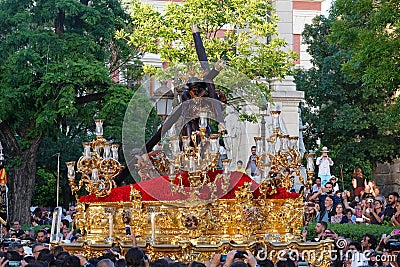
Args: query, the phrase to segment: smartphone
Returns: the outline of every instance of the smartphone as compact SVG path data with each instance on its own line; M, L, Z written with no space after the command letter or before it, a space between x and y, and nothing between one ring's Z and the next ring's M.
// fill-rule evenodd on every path
M127 226L125 227L126 235L131 235L132 234L131 231L131 227L129 226Z
M303 230L308 231L308 226L304 226Z
M220 260L220 262L225 262L227 257L227 255L221 255Z
M247 252L245 251L237 251L234 257L235 258L245 258L244 254L245 255L247 255Z
M8 264L8 266L20 266L21 265L21 261L9 261Z

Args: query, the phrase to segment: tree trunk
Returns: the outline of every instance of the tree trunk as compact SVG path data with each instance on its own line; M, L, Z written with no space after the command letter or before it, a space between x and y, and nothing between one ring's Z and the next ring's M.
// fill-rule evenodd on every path
M20 157L22 162L20 166L15 166L13 169L9 170L9 176L8 185L9 189L8 200L9 206L8 208L9 212L8 221L20 220L21 224L26 225L31 225L30 213L30 209L32 196L34 192L35 179L36 175L36 162L37 152L40 141L37 139L37 144L33 144L29 149L22 152L22 154L16 157Z
M62 33L63 35L64 30L65 12L63 10L59 9L58 8L57 16L55 20L55 30L56 34L60 36Z
M31 225L30 212L29 208L30 208L32 196L34 191L34 187L36 174L37 153L42 137L41 135L28 140L31 146L28 149L22 150L19 146L14 134L6 122L0 122L0 133L4 140L5 149L4 152L6 159L12 159L8 161L14 162L13 167L7 169L7 166L12 164L5 164L5 167L8 172L8 180L7 185L9 190L8 193L8 221L11 222L18 219L23 225Z

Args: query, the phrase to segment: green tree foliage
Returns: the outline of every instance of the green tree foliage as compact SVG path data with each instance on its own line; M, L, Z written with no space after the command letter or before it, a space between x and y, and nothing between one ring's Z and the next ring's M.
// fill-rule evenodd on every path
M395 1L382 1L378 2L366 0L360 1L339 0L334 2L333 11L330 17L316 17L311 25L307 25L303 33L304 42L309 45L308 51L312 56L313 67L308 70L300 70L296 77L297 89L305 91L306 104L303 108L304 121L308 123L308 128L305 132L306 146L312 149L317 138L321 138L321 145L328 146L333 153L336 165L334 172L339 173L338 167L341 162L345 166L346 177L351 177L352 170L357 166L361 166L368 177L378 162L390 161L398 156L400 152L399 139L399 105L396 93L399 88L400 82L398 75L400 49L397 29L389 34L384 30L390 25L399 25L400 12L388 12L387 8L394 10L396 6ZM397 2L397 11L399 6Z
M283 78L289 71L289 67L293 65L294 52L286 53L282 49L287 43L281 38L271 38L277 34L277 17L268 1L256 0L232 0L226 1L200 0L188 0L181 3L167 3L164 12L160 12L154 7L136 0L131 0L131 15L135 26L131 32L124 30L117 32L117 37L126 40L128 44L146 52L159 54L162 60L172 66L181 63L194 62L198 61L190 27L194 24L198 25L209 61L215 62L223 58L232 69L238 70L257 82L259 78L269 79L273 77ZM262 83L258 83L259 88L268 96L268 88ZM235 80L234 76L230 76L231 80Z
M46 170L39 167L37 170L36 175L35 188L34 193L32 197L32 206L52 206L50 207L56 206L55 200L56 192L56 184L57 176L52 173L47 172Z
M37 1L23 0L5 0L0 2L0 78L0 133L5 149L10 180L10 219L20 219L26 224L29 218L28 208L31 202L35 179L38 149L44 137L48 136L56 139L61 135L71 138L78 136L87 136L88 132L93 131L93 117L101 117L108 121L113 138L121 141L120 133L123 112L135 90L116 84L112 79L118 69L135 59L137 53L123 42L114 39L115 31L123 28L130 22L118 0L101 0L97 1L79 0L41 0ZM47 178L50 171L45 171L39 175Z

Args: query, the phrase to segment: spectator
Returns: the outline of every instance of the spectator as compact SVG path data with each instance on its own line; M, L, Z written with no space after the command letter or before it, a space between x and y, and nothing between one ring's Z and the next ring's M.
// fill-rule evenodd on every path
M333 175L331 176L329 181L332 183L333 187L333 192L335 193L339 191L340 190L339 186L338 182L337 184L338 178L335 176Z
M328 182L327 184L326 182L326 188L321 190L317 193L310 197L310 200L315 200L318 198L321 210L317 218L317 221L322 221L329 222L334 212L334 209L337 204L341 203L341 202L340 198L333 194L333 187L332 183Z
M361 168L358 167L354 169L353 173L352 184L355 192L355 196L361 197L361 193L364 189L367 183L366 179L363 174Z
M245 252L243 255L247 262L247 264L243 262L239 261L234 262L235 256L237 252L237 250L232 250L227 253L226 260L224 264L224 266L237 267L246 266L255 267L258 265L257 262L256 258L253 255L249 250L246 250L246 254ZM217 256L215 261L212 261L212 263L218 261L218 256ZM211 265L214 266L218 266L216 265ZM215 256L213 259L214 260Z
M357 203L359 202L353 202L354 204L354 208L349 205L346 192L343 192L342 194L342 198L344 206L346 210L350 210L352 212L352 216L351 219L352 223L360 223L364 222L362 208L360 204Z
M9 245L8 250L7 252L9 253L13 251L19 254L20 256L21 254L21 257L25 256L25 252L24 249L23 244L15 242L14 242Z
M43 249L44 249L46 248L42 245L44 244L38 243L36 243L32 248L32 253L36 260L37 260L40 253Z
M369 184L366 184L363 191L361 191L361 199L370 198L371 198L375 197L371 188Z
M364 254L360 252L362 252L362 247L360 243L356 241L352 241L349 245L349 252L351 252L351 254L348 253L347 255L351 255L352 256L347 259L347 266L355 267L368 266L368 261Z
M50 243L50 241L47 237L47 231L43 229L39 229L37 233L36 240L39 243Z
M9 236L9 231L10 227L9 224L5 225L1 224L2 238L0 239L2 239Z
M51 224L51 223L48 212L49 211L45 210L41 212L43 213L42 214L41 219L39 223L39 225L47 225Z
M321 181L321 177L316 177L314 181L314 184L312 186L312 193L318 192L321 188L322 189Z
M57 259L58 255L62 252L65 252L64 248L61 246L54 246L51 248L51 252Z
M397 192L393 192L388 195L388 203L384 211L384 216L385 220L390 220L396 212L396 205L398 198L399 200L399 195Z
M126 263L125 259L118 259L115 264L115 267L127 267L127 263Z
M109 259L104 259L100 260L97 264L96 267L114 267L114 262Z
M350 209L346 209L345 211L345 215L346 215L348 219L348 223L353 224L357 223L355 221L356 216L354 215Z
M384 217L383 205L381 201L371 199L372 201L367 203L369 203L369 215L370 223L373 224L382 224Z
M69 255L65 257L62 267L79 267L83 266L86 267L93 266L81 255Z
M305 206L304 219L304 225L308 225L311 222L315 221L315 220L317 216L319 211L316 208L316 204L312 202L307 202Z
M205 267L207 266L203 263L198 261L193 261L189 263L188 267ZM230 266L229 264L228 266Z
M331 217L330 222L333 223L338 223L342 224L344 223L348 223L348 218L346 214L343 214L343 205L341 204L337 204L335 208L335 214Z
M75 206L70 206L69 209L68 213L67 211L65 217L62 219L68 220L70 224L71 223L72 223L75 216L76 212Z
M318 177L322 178L321 179L321 182L324 187L327 182L328 182L331 176L330 170L330 166L333 166L334 162L332 160L328 155L328 151L329 152L327 147L323 147L321 153L322 151L322 155L316 159L316 165L319 166L318 171Z
M391 221L394 226L400 226L400 199L398 199L396 203L396 213L391 217Z
M363 252L370 251L374 251L376 249L377 243L378 242L376 237L374 235L370 234L366 233L368 234L365 234L361 242L362 247L363 251Z
M247 170L250 166L250 174L253 179L257 182L259 180L261 173L256 164L256 156L257 158L256 151L256 146L252 146L251 149L251 155L250 155L245 169Z
M64 228L60 231L62 231L62 236L63 234L62 240L67 241L65 242L70 242L70 239L72 236L73 231L71 229L71 232L68 228Z
M7 253L9 245L10 245L10 241L4 240L1 242L1 252Z
M150 264L150 267L161 267L168 266L169 264L167 260L165 259L158 259L154 261L153 260ZM203 266L205 267L204 263ZM199 264L198 266L200 266ZM105 267L107 267L106 265Z
M258 261L260 267L274 267L274 263L269 259L264 259L266 260L262 260Z
M243 161L239 160L238 159L237 164L234 171L245 173L246 173L246 170L243 166Z
M48 263L54 260L55 260L55 258L53 254L51 254L49 249L45 248L41 250L37 258L37 261L47 261Z
M382 258L382 265L380 266L389 267L396 267L396 265L392 262L390 261L391 257L390 258L392 250L388 247L384 247L382 250L382 255L381 260ZM400 254L399 252L398 256ZM397 257L396 260L397 262Z
M61 233L63 228L64 230L65 228L68 229L70 225L70 224L69 220L65 219L62 219L61 222Z
M20 221L17 220L13 222L14 232L17 238L21 237L24 233L24 232L21 228L21 226Z
M379 189L376 185L375 181L371 181L368 183L371 189L372 193L374 196L378 196L380 194L380 190ZM382 199L381 201L383 202Z
M26 240L35 241L35 233L34 229L30 228L29 228L25 230L25 235L24 233L25 237L22 239Z
M396 257L396 262L397 266L400 266L400 253L398 253Z
M326 196L330 196L334 201L334 206L335 206L340 203L341 203L341 201L340 197L336 196L333 191L333 185L331 182L327 182L324 188L320 189L317 193L315 193L308 199L311 201L319 199L318 200L321 207L322 207L324 203Z
M133 247L128 250L125 255L125 259L128 267L145 267L148 261L145 257L145 255L143 251L137 247Z
M338 236L332 231L327 229L328 226L326 222L318 222L315 227L315 230L317 234L317 238L307 239L307 235L308 231L307 228L304 229L302 233L302 237L303 241L307 241L318 242L322 240L324 240L328 238L335 238Z

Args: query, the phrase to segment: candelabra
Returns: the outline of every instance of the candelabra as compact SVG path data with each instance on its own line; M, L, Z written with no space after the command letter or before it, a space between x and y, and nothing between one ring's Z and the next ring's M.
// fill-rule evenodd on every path
M293 179L290 178L294 175L300 176L300 167L302 164L302 157L297 146L298 136L292 136L282 133L279 122L281 111L270 111L272 119L272 133L267 140L267 151L264 151L264 137L255 137L256 149L256 165L261 170L262 178L260 189L261 193L271 195L277 193L276 188L278 187L283 188L288 191L293 187Z
M113 144L103 138L103 120L95 120L96 128L96 139L90 142L83 142L83 152L76 165L76 171L75 173L75 162L66 162L68 170L68 178L72 193L77 197L77 193L83 186L88 192L100 197L104 197L109 195L112 189L116 187L114 177L121 171L123 167L118 160L118 151L119 147L117 144ZM76 183L76 172L80 173L80 179L77 185Z
M217 187L217 181L221 180L221 190L226 193L229 186L229 169L230 159L222 160L222 173L215 174L215 177L210 177L209 172L213 172L218 169L218 162L220 157L219 148L219 139L222 133L214 134L207 134L208 120L208 111L199 111L199 131L192 132L191 136L171 136L169 139L169 156L163 151L156 151L152 153L151 158L154 167L159 173L168 175L172 193L178 192L182 194L186 194L199 195L202 188L206 186L210 189L210 199L216 199ZM183 172L187 173L188 184L184 182Z

